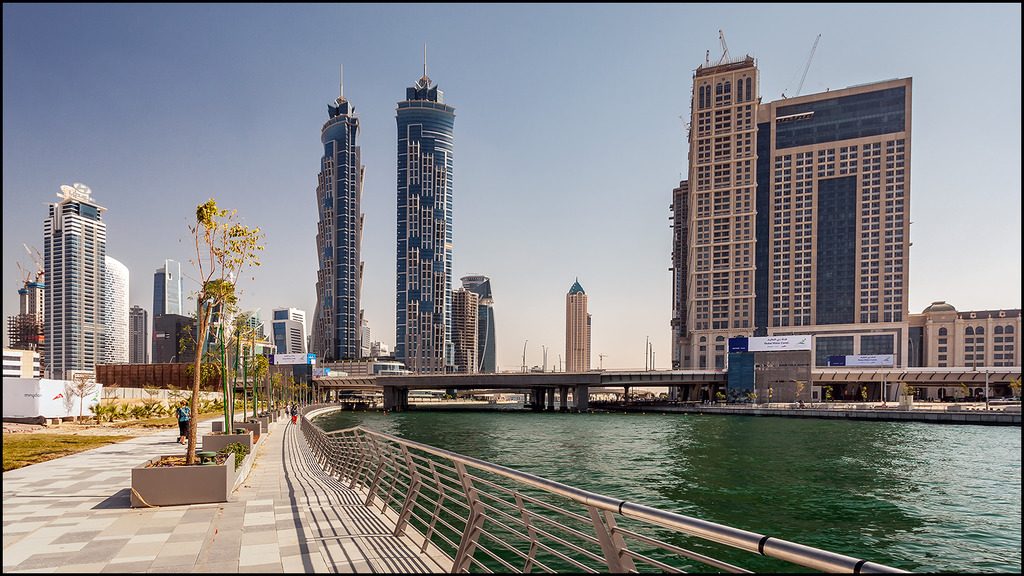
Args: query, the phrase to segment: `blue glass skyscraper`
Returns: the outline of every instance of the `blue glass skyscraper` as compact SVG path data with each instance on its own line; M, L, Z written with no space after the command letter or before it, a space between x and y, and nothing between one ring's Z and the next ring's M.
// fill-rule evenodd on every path
M430 81L424 65L424 74L413 87L407 88L406 99L397 104L397 210L396 357L415 373L444 373L453 361L454 352L451 339L452 249L454 108L443 103L443 93Z
M360 311L362 274L361 249L362 223L361 202L364 168L361 164L360 147L356 145L360 125L353 106L345 98L342 91L334 103L328 105L328 119L322 127L321 138L324 149L316 192L319 219L316 237L318 264L316 291L317 301L313 316L313 351L321 361L351 360L360 358Z

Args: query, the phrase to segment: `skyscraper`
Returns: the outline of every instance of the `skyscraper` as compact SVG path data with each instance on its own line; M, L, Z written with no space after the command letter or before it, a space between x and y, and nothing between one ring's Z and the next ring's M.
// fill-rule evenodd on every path
M114 364L127 363L129 359L129 309L128 300L130 281L129 271L122 263L107 255L105 261L103 294L101 300L101 313L103 328L101 340L99 364Z
M46 333L45 356L51 378L64 379L73 370L92 370L100 358L100 341L103 333L101 302L105 274L106 228L101 215L106 209L95 203L91 196L91 190L83 184L76 183L72 186L62 185L58 202L49 204L48 217L44 222L44 264L46 281L45 316Z
M497 373L495 330L494 322L493 301L490 280L487 276L479 275L469 275L461 278L463 287L479 295L478 324L478 371L482 373Z
M351 104L344 98L342 81L339 96L333 104L328 104L328 119L321 128L321 140L324 148L316 193L319 219L316 237L318 268L316 285L317 303L313 315L313 351L321 361L353 360L360 358L360 316L362 275L361 242L363 223L361 204L364 170L358 145L359 121Z
M478 373L478 314L480 297L474 292L463 287L453 291L452 326L452 339L454 351L454 358L452 371L458 373Z
M272 324L273 340L278 354L289 354L306 353L306 330L305 311L293 308L279 308L272 311Z
M154 318L165 314L184 315L183 306L181 266L179 262L172 260L165 260L164 265L154 273L153 312Z
M133 364L149 364L148 312L143 308L137 305L131 307L129 311L129 362Z
M584 372L590 370L591 340L591 319L588 310L588 297L577 279L570 289L566 296L566 372Z
M424 63L424 73L414 86L407 88L406 99L397 104L397 206L396 359L403 361L411 371L422 373L444 373L453 360L454 351L451 342L451 307L453 236L452 225L453 203L453 180L454 108L444 103L443 94L427 75Z
M797 334L813 334L816 361L820 366L829 355L862 354L896 354L900 365L906 363L909 222L910 126L911 78L897 79L765 103L759 102L758 69L751 57L695 70L691 105L690 164L685 218L675 220L675 227L685 227L685 241L676 243L675 261L685 258L686 315L679 317L673 354L683 368L725 368L728 337Z

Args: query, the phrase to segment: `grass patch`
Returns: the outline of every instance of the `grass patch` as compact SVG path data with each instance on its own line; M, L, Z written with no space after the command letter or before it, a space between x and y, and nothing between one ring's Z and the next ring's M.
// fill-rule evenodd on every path
M104 436L21 433L17 434L4 434L2 443L3 461L3 468L4 472L29 465L84 451L94 448L129 439L129 436Z

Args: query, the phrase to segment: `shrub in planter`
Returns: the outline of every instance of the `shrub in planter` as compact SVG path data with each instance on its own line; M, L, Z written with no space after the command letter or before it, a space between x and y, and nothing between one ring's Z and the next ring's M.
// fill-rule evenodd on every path
M227 455L232 452L235 456L235 468L236 470L241 466L244 459L250 452L250 448L243 444L235 442L229 445L219 451L219 454Z

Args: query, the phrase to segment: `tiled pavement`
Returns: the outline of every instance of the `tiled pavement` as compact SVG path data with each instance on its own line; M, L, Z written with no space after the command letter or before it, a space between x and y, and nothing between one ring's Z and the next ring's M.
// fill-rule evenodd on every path
M131 468L157 455L182 453L171 429L3 473L3 572L276 572L296 573L305 572L442 572L451 564L440 554L421 555L416 536L393 537L394 517L362 505L362 496L324 473L313 461L298 429L283 419L271 425L258 444L252 472L227 503L131 509L129 503ZM211 421L199 423L199 434L210 431Z

